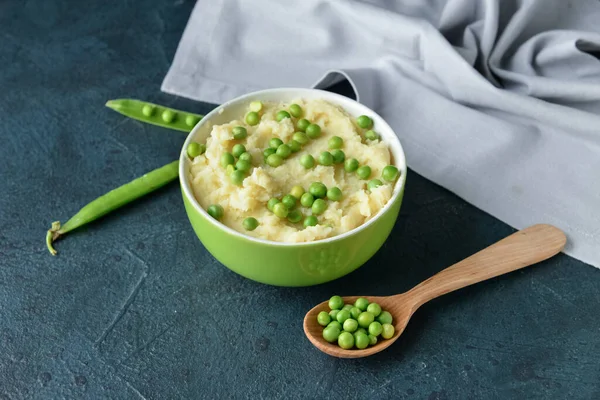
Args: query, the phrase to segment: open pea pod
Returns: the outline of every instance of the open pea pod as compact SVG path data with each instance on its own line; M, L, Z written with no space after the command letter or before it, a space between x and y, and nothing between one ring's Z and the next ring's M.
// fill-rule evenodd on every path
M128 117L147 123L167 128L188 132L203 118L203 115L182 111L143 101L134 99L115 99L107 101L106 106Z

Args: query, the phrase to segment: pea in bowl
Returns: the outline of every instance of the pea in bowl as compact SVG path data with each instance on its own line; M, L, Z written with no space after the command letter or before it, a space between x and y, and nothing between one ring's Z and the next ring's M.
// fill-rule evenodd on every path
M251 280L277 286L311 286L337 279L359 268L378 251L388 237L396 221L402 201L406 179L406 163L402 146L391 128L378 114L356 101L334 93L315 89L282 88L250 93L227 102L206 115L189 134L183 146L180 157L179 176L185 208L191 224L200 241L215 258L229 269ZM193 143L201 143L190 154L187 147Z

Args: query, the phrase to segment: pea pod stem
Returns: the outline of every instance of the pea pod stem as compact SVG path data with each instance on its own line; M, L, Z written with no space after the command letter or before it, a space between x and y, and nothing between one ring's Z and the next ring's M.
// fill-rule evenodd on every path
M161 187L174 180L178 177L178 173L179 161L177 160L149 172L99 197L86 205L81 209L62 226L59 221L53 222L51 228L47 231L46 238L46 244L48 249L53 256L57 254L52 243L65 234L97 219L112 211L129 203Z
M107 101L106 106L128 117L143 122L171 129L188 132L203 118L203 115L188 112L171 108L156 104L135 99L125 99L115 99Z

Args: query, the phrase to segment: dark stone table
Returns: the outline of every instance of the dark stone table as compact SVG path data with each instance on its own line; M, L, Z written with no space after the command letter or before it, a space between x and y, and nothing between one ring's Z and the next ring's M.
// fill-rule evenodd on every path
M514 230L411 171L401 214L387 244L362 268L339 280L316 287L291 289L266 286L241 278L215 261L197 240L187 220L177 184L172 184L57 242L58 256L50 256L42 239L52 220L66 220L84 204L118 185L177 158L185 134L131 121L103 106L108 98L135 97L205 114L213 107L160 93L159 89L194 2L190 1L0 0L0 137L0 399L180 399L187 398L428 399L600 399L600 271L563 255L531 268L447 295L419 309L401 339L385 352L363 360L338 360L320 353L303 337L302 316L312 305L334 294L389 294L404 291L443 268L509 234Z

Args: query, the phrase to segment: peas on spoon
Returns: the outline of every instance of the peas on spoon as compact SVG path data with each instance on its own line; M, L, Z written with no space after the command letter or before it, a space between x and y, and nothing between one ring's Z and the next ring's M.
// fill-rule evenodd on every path
M564 233L556 227L545 224L538 224L516 232L494 244L463 260L445 269L406 292L392 296L352 296L342 297L343 304L354 304L357 299L363 297L370 303L377 303L384 310L378 318L382 325L382 340L363 349L354 349L349 346L350 338L345 335L341 344L329 343L323 337L323 327L318 324L317 316L320 312L329 310L329 300L317 305L306 314L303 325L305 334L314 346L325 353L338 358L359 358L369 356L385 349L395 342L405 329L411 316L421 306L427 302L449 292L532 265L556 255L564 248L566 241ZM386 324L387 312L392 315L392 325Z

